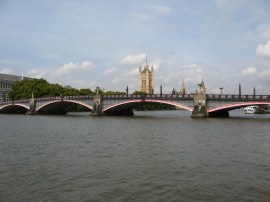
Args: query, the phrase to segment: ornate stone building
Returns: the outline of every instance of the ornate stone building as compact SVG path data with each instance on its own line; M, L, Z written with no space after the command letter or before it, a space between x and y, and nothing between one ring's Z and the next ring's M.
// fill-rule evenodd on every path
M144 92L148 94L153 94L154 92L154 72L153 65L151 66L151 70L150 70L146 59L146 64L143 69L142 71L141 66L139 68L139 88L141 92Z

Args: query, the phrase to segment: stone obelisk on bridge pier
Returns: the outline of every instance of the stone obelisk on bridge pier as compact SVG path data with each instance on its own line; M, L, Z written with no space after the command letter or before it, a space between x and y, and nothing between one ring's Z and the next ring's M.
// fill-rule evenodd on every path
M195 94L194 95L194 106L193 111L191 117L194 118L205 118L209 116L209 115L207 111L207 102L206 89L205 84L203 80L203 78L201 84L197 85L199 86L199 91L196 90Z
M35 115L36 113L36 100L32 91L32 96L30 100L30 104L29 109L26 114L31 115Z
M105 115L102 112L102 107L103 109L102 102L102 96L99 91L99 87L97 87L96 90L96 95L94 95L93 100L94 100L94 104L93 109L91 112L91 115L98 116Z

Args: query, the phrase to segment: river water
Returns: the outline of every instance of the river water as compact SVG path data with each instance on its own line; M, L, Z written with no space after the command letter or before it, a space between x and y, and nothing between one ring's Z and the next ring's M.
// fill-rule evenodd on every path
M0 201L6 202L71 201L81 202L94 201L178 201L182 202L197 201L270 201L270 115L246 115L240 110L233 111L230 118L191 119L189 112L181 110L173 111L135 112L135 117L92 117L85 113L73 113L63 116L56 116L0 115Z

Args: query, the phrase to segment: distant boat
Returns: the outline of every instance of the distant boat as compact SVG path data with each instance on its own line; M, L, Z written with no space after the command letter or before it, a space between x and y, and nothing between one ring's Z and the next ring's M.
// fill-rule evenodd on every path
M244 107L244 110L246 114L255 114L256 110L257 107L258 109L258 106L246 106L248 107Z
M245 113L248 114L263 114L270 113L270 106L268 105L263 105L261 106L248 106L244 108Z

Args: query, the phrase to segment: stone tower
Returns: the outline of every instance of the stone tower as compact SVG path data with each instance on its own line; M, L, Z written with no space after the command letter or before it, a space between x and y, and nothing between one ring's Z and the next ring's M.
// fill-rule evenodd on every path
M139 70L139 87L141 92L144 92L148 94L153 94L154 92L154 73L153 64L151 67L151 71L147 63L147 57L146 59L146 65L145 65L143 70L142 70L140 65Z
M200 85L200 90L204 95L206 92L206 88L203 78Z
M182 87L181 85L180 92L178 92L182 95L185 95L186 93L186 89L184 79L182 82Z

